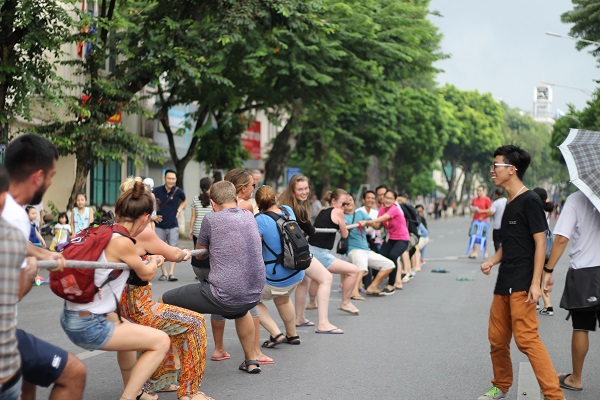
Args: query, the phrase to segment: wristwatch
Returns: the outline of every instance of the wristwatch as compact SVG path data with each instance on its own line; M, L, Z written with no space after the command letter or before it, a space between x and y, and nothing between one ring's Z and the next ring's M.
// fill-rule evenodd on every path
M543 270L547 273L551 273L549 274L553 273L553 270L555 269L550 269L545 266L544 265Z

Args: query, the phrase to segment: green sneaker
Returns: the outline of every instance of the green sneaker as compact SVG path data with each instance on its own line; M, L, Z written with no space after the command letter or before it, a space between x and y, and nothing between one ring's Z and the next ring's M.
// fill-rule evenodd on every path
M493 386L483 395L478 398L478 400L489 400L502 399L506 398L507 393L506 393L502 391L498 388L494 386Z

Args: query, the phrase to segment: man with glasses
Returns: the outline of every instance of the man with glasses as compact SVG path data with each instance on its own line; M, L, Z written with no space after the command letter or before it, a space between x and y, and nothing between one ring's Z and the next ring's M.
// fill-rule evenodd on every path
M490 352L494 375L491 388L477 400L489 400L506 398L507 393L513 382L513 368L510 355L510 344L513 334L518 348L528 357L542 392L542 399L553 400L564 400L564 395L559 386L559 381L549 355L539 336L536 304L541 294L540 285L546 250L546 237L545 232L548 227L542 202L537 194L527 189L522 180L531 160L530 154L516 145L505 145L495 150L494 163L490 170L494 184L506 190L508 198L501 225L502 245L493 257L481 264L481 269L484 274L489 275L493 266L500 263L489 319L488 336L491 348Z
M484 211L490 208L492 204L491 200L485 194L484 187L480 185L477 189L477 197L472 199L471 205L474 211L472 221L473 223L477 221L482 222L488 222L489 220L488 214ZM473 244L471 253L469 254L469 258L474 259L477 257L477 243ZM484 259L488 259L487 250L484 255ZM469 235L473 234L472 233L472 226L470 229ZM487 235L487 230L484 234Z

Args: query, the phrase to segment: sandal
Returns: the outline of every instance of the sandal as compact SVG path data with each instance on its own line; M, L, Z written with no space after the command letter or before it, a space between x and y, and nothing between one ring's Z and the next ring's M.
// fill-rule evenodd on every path
M147 392L142 389L140 393L140 394L137 395L135 399L137 400L141 400L144 395L153 396L154 399L158 399L158 397L157 395L153 395Z
M173 392L178 390L179 388L179 386L175 384L172 384L164 388L157 391L158 392Z
M167 280L167 276L163 274L158 280L161 281L165 281Z
M288 344L293 345L300 345L301 343L299 336L287 336L286 334L286 340Z
M269 336L269 340L265 341L262 345L263 348L273 348L282 343L286 339L279 340L280 338L284 338L284 333L280 333L275 337Z
M261 372L260 363L256 360L244 360L241 365L240 363L239 370L240 370L250 374L257 374ZM251 365L255 366L255 368L251 369L247 368Z
M359 295L352 295L351 298L351 300L363 301L366 299L363 296Z
M178 281L178 277L177 279L174 275L169 275L168 280L174 282L174 281Z

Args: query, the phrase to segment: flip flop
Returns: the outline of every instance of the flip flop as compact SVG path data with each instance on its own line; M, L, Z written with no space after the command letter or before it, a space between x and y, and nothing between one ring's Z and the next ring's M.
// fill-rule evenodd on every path
M267 358L261 359L257 359L257 360L261 365L264 364L273 364L275 363L273 359L267 356L264 356Z
M212 356L211 359L213 361L221 361L226 360L231 358L230 354L226 352L225 352L220 356Z
M315 330L315 333L320 334L342 334L344 333L341 329L337 328L332 328L334 329L323 331L319 330Z
M299 324L294 325L297 327L308 327L315 326L315 323L311 321L307 320L306 322Z
M357 295L352 295L351 298L351 300L361 301L365 301L366 300L363 296Z
M581 387L575 387L566 383L565 381L567 377L571 376L573 374L560 374L558 375L560 386L562 388L574 391L581 391L584 389Z
M353 310L349 310L338 307L338 310L351 314L357 316L359 315L359 310L357 309Z
M315 310L319 307L316 306L312 307L310 306L308 306L307 305L306 310Z
M368 292L367 290L366 294L367 296L378 297L384 297L385 295L386 294L382 291L376 292Z

